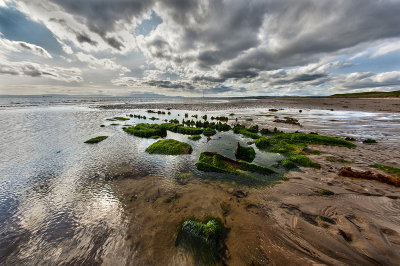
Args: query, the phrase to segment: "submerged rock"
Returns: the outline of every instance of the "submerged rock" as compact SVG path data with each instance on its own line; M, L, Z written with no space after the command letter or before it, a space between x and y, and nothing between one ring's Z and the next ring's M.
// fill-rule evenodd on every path
M255 151L253 147L245 147L240 145L238 141L236 152L235 150L235 157L238 159L243 160L248 162L252 162L254 160L255 156Z
M183 220L179 226L177 238L175 244L183 248L187 251L192 253L197 265L216 265L221 259L221 252L224 246L224 240L227 234L227 230L220 219L215 217L210 216L202 220L194 217Z
M167 134L167 130L161 126L157 124L151 124L141 123L135 126L124 128L123 130L128 133L138 137L148 138L155 137L165 137Z
M248 177L253 177L252 173L257 173L263 175L270 175L276 172L266 167L253 164L242 161L236 161L223 156L217 153L213 152L204 152L200 154L199 160L196 164L197 169L202 171L209 172L213 172L228 173L238 175L242 175Z

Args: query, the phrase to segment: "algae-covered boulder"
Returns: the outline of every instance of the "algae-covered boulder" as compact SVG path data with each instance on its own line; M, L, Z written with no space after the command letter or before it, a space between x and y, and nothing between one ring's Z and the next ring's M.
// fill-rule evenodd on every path
M238 141L238 143L237 148L235 152L235 155L237 159L243 160L248 162L252 162L254 160L255 156L255 152L254 148L250 147L245 147L240 145Z
M97 136L99 137L92 138L84 142L85 143L92 144L100 142L108 138L108 136Z
M146 152L153 154L174 155L189 154L192 152L192 148L189 144L172 139L163 139L165 140L160 140L154 143L146 149Z
M178 232L176 241L176 245L192 253L196 264L203 265L217 265L221 258L219 250L223 250L224 244L224 240L227 234L227 230L220 219L215 217L210 216L202 220L194 217L183 220L178 227Z
M195 141L202 139L201 138L201 136L199 135L194 135L188 138L189 139Z
M206 128L203 130L203 134L206 136L212 136L216 134L216 130L215 130L211 128Z
M163 127L157 124L150 124L142 123L132 127L129 127L122 129L126 132L135 136L146 138L149 138L157 136L161 137L165 137L167 134L167 130Z
M204 152L200 154L199 160L196 164L197 169L202 171L209 172L215 172L228 173L238 175L242 175L248 177L252 177L252 173L257 173L263 175L269 175L275 173L274 171L266 167L254 164L248 163L244 161L236 161L223 156L217 153L213 152Z

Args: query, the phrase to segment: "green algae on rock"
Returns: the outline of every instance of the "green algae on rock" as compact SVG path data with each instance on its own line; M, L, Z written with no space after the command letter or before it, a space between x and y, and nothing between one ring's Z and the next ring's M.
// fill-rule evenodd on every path
M137 125L132 127L129 127L122 129L126 132L135 136L146 138L150 138L155 136L164 137L167 135L166 129L157 124L151 124L141 123Z
M387 173L388 174L395 175L400 178L400 168L397 168L392 166L380 164L372 164L374 165L370 165L370 167L376 168L381 170Z
M131 120L129 118L121 117L115 117L112 119L122 121Z
M196 165L197 169L206 172L211 172L228 173L237 175L241 175L247 177L253 177L251 173L257 173L263 175L270 175L276 172L266 167L253 164L243 161L237 161L233 160L214 152L202 152Z
M212 136L216 134L216 130L215 130L211 128L206 128L203 130L203 134L206 136Z
M255 151L253 147L245 147L240 145L238 141L238 143L237 148L235 152L235 157L238 159L243 160L248 162L252 162L254 160L255 156Z
M98 136L94 138L92 138L84 142L85 143L91 144L98 143L108 138L108 136Z
M223 250L225 237L226 239L227 230L223 224L222 220L215 217L209 216L202 220L195 217L191 217L183 220L178 227L177 238L175 244L192 254L196 263L200 265L218 265L221 259L220 251Z
M262 136L260 136L256 133L249 131L245 126L238 124L233 128L233 132L236 134L240 134L253 139L258 139Z
M154 143L147 148L146 151L147 152L151 154L175 155L189 154L191 153L193 149L192 148L189 144L172 139L163 139L165 140L160 140Z
M188 138L189 139L195 141L202 139L201 138L201 136L199 135L194 135Z

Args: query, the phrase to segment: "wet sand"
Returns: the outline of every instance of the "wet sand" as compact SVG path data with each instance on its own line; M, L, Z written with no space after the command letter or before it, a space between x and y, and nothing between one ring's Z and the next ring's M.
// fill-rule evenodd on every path
M284 97L280 98L272 97L267 98L199 98L198 103L194 97L190 103L181 103L184 101L175 103L157 103L145 104L141 103L135 104L130 103L124 104L120 104L96 105L102 109L148 109L146 108L163 109L170 108L178 110L208 111L236 109L263 108L295 108L299 109L344 110L349 110L371 112L400 112L400 98L353 98L349 99L339 98L300 97Z
M192 257L175 246L176 230L179 223L184 217L213 215L222 218L229 230L226 242L226 249L222 253L222 263L229 265L313 265L317 264L338 265L397 265L400 260L400 189L392 186L374 181L353 179L339 176L337 171L344 166L350 166L354 169L386 174L368 166L374 163L382 163L396 166L400 166L400 145L380 143L371 145L358 142L355 149L314 145L313 148L321 151L321 155L309 155L312 160L321 164L321 169L303 168L299 171L292 171L285 175L289 179L271 187L254 187L240 186L231 182L214 181L209 179L189 178L188 183L168 189L165 178L154 176L137 176L118 179L114 183L129 218L128 234L131 256L128 260L132 265L194 265ZM397 111L399 100L383 99L326 99L333 102L338 101L351 102L350 106L364 108L361 103L365 102L370 111L380 112L380 108ZM329 161L325 157L339 158L351 162L348 164ZM328 189L336 194L329 196L322 195L321 189ZM321 220L320 216L332 219L334 224ZM298 107L303 108L303 101Z

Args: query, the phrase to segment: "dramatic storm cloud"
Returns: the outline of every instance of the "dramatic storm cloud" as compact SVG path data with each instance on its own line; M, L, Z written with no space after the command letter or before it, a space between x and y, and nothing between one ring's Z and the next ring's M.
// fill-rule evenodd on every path
M254 0L250 1L234 0L84 0L0 0L0 29L2 33L0 43L0 93L18 94L18 86L25 87L31 82L36 84L35 88L51 84L55 93L69 87L80 87L82 94L98 93L100 87L106 94L127 95L142 92L170 95L205 95L218 96L269 95L326 95L338 92L354 92L368 90L400 90L399 74L400 65L400 0Z

